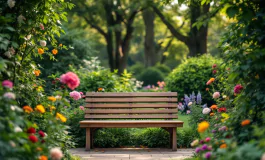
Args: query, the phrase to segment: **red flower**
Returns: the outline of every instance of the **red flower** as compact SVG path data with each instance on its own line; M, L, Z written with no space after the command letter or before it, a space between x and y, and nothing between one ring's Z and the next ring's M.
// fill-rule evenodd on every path
M235 94L239 94L243 89L243 88L244 87L239 84L237 84L234 88L234 92Z
M45 137L45 133L44 132L40 130L38 133L39 133L40 137Z
M41 139L41 143L45 143L45 142L44 138L42 141Z
M36 132L35 128L31 127L27 130L27 133L31 134L35 134Z
M218 72L215 70L213 70L212 73L215 74Z
M219 108L218 111L219 112L226 112L226 108L222 107L223 108Z
M28 137L31 142L34 143L38 142L38 138L36 136L32 135L31 135Z
M218 66L215 64L213 64L212 68L216 68Z

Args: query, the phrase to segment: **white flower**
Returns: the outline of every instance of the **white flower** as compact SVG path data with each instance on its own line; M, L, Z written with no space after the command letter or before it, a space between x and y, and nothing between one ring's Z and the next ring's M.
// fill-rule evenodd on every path
M226 98L228 97L225 95L223 95L224 100Z
M15 111L16 107L15 109L15 106L12 105L10 106L11 110Z
M17 20L19 24L24 23L24 19L25 21L26 19L23 15L19 15L17 18Z
M190 106L194 103L190 102L189 101L188 106Z
M27 41L31 39L31 34L30 34L26 36L25 39L26 41L27 39Z
M45 45L46 47L46 43L47 44L45 40L40 40L40 45L44 47Z
M9 51L7 51L3 54L9 58L11 58L12 55L11 54Z
M15 132L22 132L22 129L18 126L17 125L14 129Z
M61 25L61 24L60 20L57 20L57 23Z
M2 96L8 99L15 99L15 94L11 92L7 92Z
M13 47L10 47L8 50L10 53L14 55L15 53L15 51Z
M63 97L59 95L56 95L55 98L59 100L60 99Z
M14 7L16 2L14 1L16 0L8 0L7 3L10 8L13 8Z
M204 114L209 114L211 111L211 109L209 108L204 108L202 112Z

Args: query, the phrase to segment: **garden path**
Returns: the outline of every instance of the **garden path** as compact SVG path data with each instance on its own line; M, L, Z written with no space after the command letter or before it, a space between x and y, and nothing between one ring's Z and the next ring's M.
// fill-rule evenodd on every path
M178 149L178 151L173 151L170 149L153 149L143 148L145 149L139 148L109 148L105 149L101 148L99 149L94 149L90 151L85 151L85 149L83 148L74 148L76 149L71 149L70 151L73 155L78 156L83 160L182 160L186 158L188 158L192 156L194 151L193 149Z

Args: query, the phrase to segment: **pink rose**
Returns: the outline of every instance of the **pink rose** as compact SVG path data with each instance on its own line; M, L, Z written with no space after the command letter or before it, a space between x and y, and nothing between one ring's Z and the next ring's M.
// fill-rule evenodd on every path
M237 84L234 88L234 93L238 94L243 90L243 86L242 86L239 84Z
M42 24L40 24L40 29L43 30L44 30L44 25Z
M80 82L79 78L78 77L75 73L71 72L67 72L66 74L61 75L60 80L61 83L65 84L72 90L73 90L79 86Z
M213 97L215 99L220 97L220 92L214 92Z
M52 148L50 151L50 155L52 159L53 160L60 160L63 156L63 154L60 148Z
M2 82L2 86L8 88L12 88L13 86L13 82L12 82L8 80L5 80Z
M204 139L206 140L204 141L208 142L212 139L209 137L208 137Z
M215 74L218 72L215 70L213 70L212 73Z
M78 100L81 99L81 94L80 93L76 91L72 91L71 93L70 91L70 98L71 96L74 100Z
M84 110L84 107L82 106L78 107L81 109L79 110Z

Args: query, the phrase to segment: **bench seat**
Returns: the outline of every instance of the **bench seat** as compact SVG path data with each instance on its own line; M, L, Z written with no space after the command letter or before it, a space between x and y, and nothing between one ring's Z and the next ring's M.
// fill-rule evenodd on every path
M137 128L156 127L183 127L183 121L175 120L82 120L84 121L80 121L80 127L83 128L91 127L91 128L95 127L96 128Z

